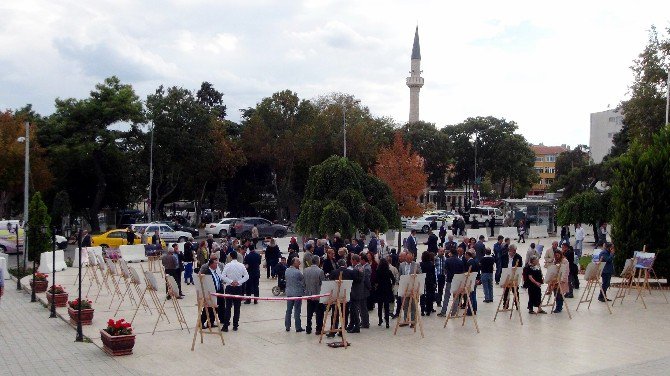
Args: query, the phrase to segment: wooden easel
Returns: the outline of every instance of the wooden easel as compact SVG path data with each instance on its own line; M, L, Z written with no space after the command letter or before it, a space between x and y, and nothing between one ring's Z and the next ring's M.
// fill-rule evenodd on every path
M98 270L97 259L93 251L89 250L88 253L88 262L86 266L86 271L83 277L88 276L89 280L89 285L85 297L88 298L91 287L95 284L98 290L102 290L102 285L98 277L97 268Z
M479 334L478 322L477 324L476 313L472 308L472 304L470 295L471 291L470 285L472 276L471 268L470 266L465 274L465 278L458 288L455 294L453 294L453 300L451 303L451 308L447 313L447 317L443 326L445 329L450 319L462 318L462 326L464 326L467 317L471 317L473 321L475 329ZM465 308L461 308L460 302L463 300L467 302ZM468 310L473 314L470 316L466 315Z
M109 308L110 310L113 304L115 296L118 296L120 300L122 295L119 285L120 278L118 271L118 267L111 259L106 259L107 267L108 279L111 279L114 290L112 293Z
M125 261L126 260L119 259L119 264L121 271L122 277L124 281L126 288L121 296L120 301L118 305L114 315L116 316L121 306L125 300L125 297L128 296L132 306L134 307L141 303L136 301L133 294L132 290L134 285L138 298L139 296L139 288L136 286L140 283L139 278L136 280L134 279L129 267Z
M621 306L625 297L633 287L634 282L635 278L635 259L631 258L626 260L626 264L620 276L622 280L620 284L616 294L612 300L612 309L617 301L617 299L621 299L620 304ZM646 310L646 304L643 297L640 298Z
M158 290L158 287L152 273L143 270L141 263L140 266L145 277L145 282L146 286L140 297L140 301L144 300L147 293L148 292L156 309L158 313L158 318L156 324L157 325L158 321L165 317L169 325L170 322L169 319L164 309L163 309L157 294ZM138 304L134 313L133 317L130 322L132 324L137 313L139 309L140 304Z
M553 293L556 289L556 295L560 294L563 299L563 304L567 312L570 319L572 319L571 314L560 283L563 271L562 272L560 263L557 267L557 272L553 279L547 282L547 289L541 301L540 308L545 307L549 307L551 314L555 313L554 312L554 308L556 304L556 299ZM544 302L546 296L548 302L544 303Z
M324 315L323 328L319 337L319 342L321 344L324 334L338 334L342 337L341 346L346 349L349 345L349 344L346 340L345 332L346 334L345 325L346 299L347 293L346 289L342 290L342 272L336 282L337 286L337 291L335 295L331 295L329 298ZM330 326L328 330L327 322L330 317ZM338 324L336 327L336 322L335 317L337 317ZM331 316L331 309L333 313Z
M95 254L96 260L96 264L100 272L102 279L101 284L100 282L101 287L99 288L94 301L96 303L102 290L102 285L104 285L110 295L112 292L108 281L109 275L107 266L103 257Z
M655 262L659 255L660 251L656 253L656 255L652 263L649 268L637 268L637 275L635 283L636 287L641 285L641 288L638 288L638 297L635 299L642 297L642 291L648 291L651 297L652 291L649 279L651 273L653 277L658 285L659 290L664 297L666 301L666 303L670 303L665 293L664 289L660 283L656 274L653 267ZM642 253L646 253L646 244L643 247ZM646 303L645 306L646 309Z
M416 269L414 273L410 275L411 281L404 291L402 296L401 307L404 309L406 301L408 302L406 315L409 317L409 321L403 321L404 324L410 324L410 326L416 334L417 326L419 327L422 338L424 338L424 332L420 313L420 294L418 286L416 282ZM397 335L397 331L400 326L401 315L399 315L397 319L394 331L394 335ZM412 319L412 311L414 311L414 319Z
M216 299L213 299L212 296L206 296L207 290L205 289L203 279L207 276L199 273L197 276L199 281L197 282L200 289L197 289L197 301L198 311L192 344L191 351L194 351L197 335L200 334L200 340L201 344L204 343L204 334L212 334L219 335L221 339L222 345L225 345L223 334L220 330L212 330L213 324L213 320L217 326L221 325L217 314L213 313L214 320L210 317L210 307L212 312L216 312L217 308ZM208 331L204 330L201 323L201 314L204 310L205 313Z
M580 298L576 311L577 311L582 303L588 303L587 309L589 309L596 292L599 292L604 297L606 297L605 291L603 290L601 282L601 277L603 266L602 262L596 262L593 267L597 268L593 273L593 274L590 278L586 279L587 284ZM609 302L606 305L610 314L613 314L609 306Z
M518 263L511 268L511 273L501 285L504 290L499 302L494 319L495 323L498 313L504 313L509 312L509 318L512 319L513 313L516 312L519 318L521 326L523 323L522 316L520 312L519 291L519 279L517 273L518 267ZM512 308L509 307L509 293L513 294ZM507 302L505 302L505 291L507 291Z
M188 332L191 333L184 316L183 312L178 301L179 296L179 292L176 281L173 276L167 275L165 279L166 284L168 289L168 297L164 298L161 308L165 313L165 306L168 300L171 300L173 307L175 311L178 322L180 325L181 330L183 330L185 325ZM152 336L154 334L158 323L158 320L154 327L154 331L152 332ZM170 299L167 298L170 297Z

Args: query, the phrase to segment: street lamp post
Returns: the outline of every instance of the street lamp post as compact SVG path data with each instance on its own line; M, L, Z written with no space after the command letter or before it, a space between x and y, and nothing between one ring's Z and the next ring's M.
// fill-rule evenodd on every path
M148 219L150 223L152 220L152 194L153 172L153 156L154 134L154 130L155 126L152 122L151 132L150 153L150 167L149 176L148 199L149 197L148 204L149 208ZM346 145L345 148L346 151Z
M52 278L52 289L54 289L56 285L55 284L56 269L55 264L56 259L55 255L56 249L56 242L55 233L56 229L54 226L52 229L52 273L53 271ZM55 295L52 290L52 298L51 311L50 318L56 318L56 302Z
M30 145L30 136L29 132L30 128L30 124L27 120L25 123L25 136L24 177L24 185L23 220L24 226L28 223L29 215L29 183L30 161L29 155ZM28 244L27 239L27 234L24 229L24 270L26 265L27 251ZM17 235L18 238L18 232ZM18 264L17 267L18 270Z
M81 320L81 303L82 295L81 293L82 277L82 231L80 227L78 233L77 238L79 257L79 262L78 269L79 267L78 280L78 300L79 304L77 312L78 319L77 320L77 330L75 342L83 342L83 334Z
M18 223L15 227L16 243L16 253L17 263L16 267L17 273L17 290L22 290L21 284L20 282L21 276L20 267L19 246L19 228ZM25 248L24 251L25 253Z

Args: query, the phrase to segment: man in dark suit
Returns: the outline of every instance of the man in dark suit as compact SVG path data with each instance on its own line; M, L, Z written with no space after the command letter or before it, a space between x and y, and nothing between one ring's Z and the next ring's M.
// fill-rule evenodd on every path
M84 234L82 239L81 246L84 247L91 247L92 243L91 237L90 233L86 230L84 230L83 233Z
M465 270L470 272L472 274L470 278L475 278L478 282L480 279L480 269L478 261L475 258L476 251L470 248L465 254L466 263L465 266ZM477 305L476 292L477 284L475 284L473 289L470 294L470 296L472 311L468 310L466 315L472 315L472 313L476 314L477 310Z
M348 306L350 315L349 322L349 326L346 331L349 333L359 333L361 326L361 310L366 308L365 300L366 298L365 294L364 275L363 269L360 264L361 259L359 255L352 255L351 259L354 276L350 297L351 302Z
M361 273L347 268L346 260L340 258L337 262L338 268L329 274L330 280L338 280L342 275L342 280L351 280L358 283L362 288L363 274ZM337 328L339 325L339 318L335 316L335 323L334 327ZM353 293L354 287L352 284L352 292L350 292L350 300L354 301L353 300ZM346 328L347 324L348 317L345 313L345 321L344 325ZM347 307L349 308L354 305L352 301L351 304L347 304ZM327 336L330 337L334 337L334 334L329 333Z
M427 245L427 250L432 253L436 254L438 249L438 237L434 234L432 230L429 230L428 235L429 233L428 238L426 242L423 244Z
M519 267L517 272L521 274L522 261L522 257L516 253L517 249L516 244L510 244L507 249L507 252L501 255L501 260L500 264L501 268L511 268L515 266ZM504 308L507 309L508 307L508 298L509 290L507 287L504 291L503 296L504 296L503 301ZM517 297L517 301L519 301L518 296Z
M250 252L244 257L244 263L246 267L249 275L249 279L246 284L246 291L245 295L259 297L260 266L262 262L261 256L256 252L255 248L251 248ZM247 299L244 304L251 304L251 299ZM254 304L258 304L258 300L254 300Z
M209 259L208 263L202 272L202 274L210 276L213 280L215 288L217 293L224 293L223 284L220 273L221 269L218 264L218 260L214 257ZM217 314L220 322L223 322L223 315L225 304L225 298L217 297ZM207 328L207 314L205 309L201 314L201 321L203 328ZM213 308L207 308L209 316L212 326L217 326L214 322L214 312Z
M475 244L474 246L475 252L475 259L478 263L484 256L486 247L484 242L486 238L482 235L480 235L478 240Z
M442 308L440 313L438 313L438 316L442 317L446 316L446 314L451 296L450 290L452 281L455 274L462 274L464 271L464 264L457 256L457 252L450 251L445 261L445 266L446 280L444 290L444 296L442 304ZM463 252L462 248L458 248L461 253ZM454 314L456 310L452 310L452 314Z
M417 254L418 248L417 250L416 230L411 230L410 234L407 239L406 242L406 248L415 255Z

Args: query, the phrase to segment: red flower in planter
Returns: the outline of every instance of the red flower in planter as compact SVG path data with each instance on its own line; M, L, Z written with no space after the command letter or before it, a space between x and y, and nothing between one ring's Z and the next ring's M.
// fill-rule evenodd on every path
M109 319L107 324L108 324L107 328L104 330L108 333L113 336L124 335L128 335L132 334L132 328L130 323L125 322L125 320L121 319L114 321L113 319Z

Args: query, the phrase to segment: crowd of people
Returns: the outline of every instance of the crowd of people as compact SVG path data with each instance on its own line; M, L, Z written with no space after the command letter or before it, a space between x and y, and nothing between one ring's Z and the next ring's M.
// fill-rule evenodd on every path
M162 260L166 273L174 277L179 287L179 298L184 297L181 291L182 273L185 284L194 284L193 272L211 276L217 292L241 296L241 298L217 298L217 312L210 311L210 315L217 315L225 332L232 323L233 330L238 330L241 304L257 304L262 267L266 269L266 279L275 279L288 298L295 298L287 300L284 324L286 331L322 334L325 306L315 297L303 300L298 298L318 295L324 280L352 280L352 288L343 327L349 333L358 333L370 327L370 313L376 309L379 326L390 327L389 320L402 317L400 326L414 325L417 308L407 299L404 306L397 288L401 275L425 273L425 288L420 297L419 311L422 316L455 314L457 305L467 309L467 315L477 314L477 287L481 284L484 295L483 303L494 303L494 284L500 284L502 269L518 267L523 277L523 286L528 292L528 313L533 314L546 313L541 307L544 280L541 266L561 265L562 279L547 287L545 291L556 295L555 314L563 310L563 298L572 298L574 289L579 289L578 266L583 238L573 247L567 241L553 242L550 248L544 250L531 243L524 259L510 239L499 236L492 249L486 246L484 235L477 239L465 237L458 243L452 235L439 238L430 231L425 245L427 250L419 255L417 235L413 230L405 240L399 252L373 233L370 239L343 239L338 232L331 239L327 236L299 242L295 237L291 239L284 253L272 238L262 240L262 255L252 241L232 238L215 239L211 236L198 244L189 239L183 246L183 251L176 243L162 255ZM471 272L476 279L475 287L470 296L471 306L462 301L449 307L451 284L455 275ZM613 272L612 262L614 247L608 243L601 244L600 260L605 263L602 276L605 295ZM509 307L509 290L502 291L504 307ZM302 305L306 305L306 322L304 327L301 317ZM201 317L203 327L209 326L205 311ZM600 295L598 300L607 301L607 296Z

